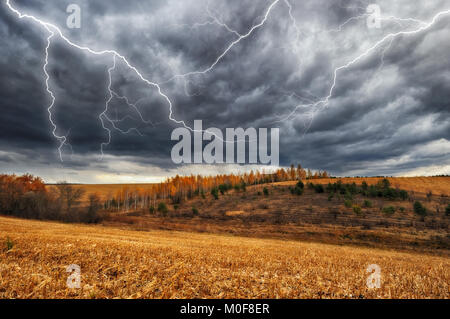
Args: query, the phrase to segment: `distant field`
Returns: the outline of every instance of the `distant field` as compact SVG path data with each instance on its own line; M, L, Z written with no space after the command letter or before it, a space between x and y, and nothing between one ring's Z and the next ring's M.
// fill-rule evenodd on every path
M189 298L450 298L450 258L371 249L279 240L257 239L209 234L165 231L140 232L99 226L73 225L0 217L0 298ZM65 267L74 263L81 267L81 289L70 289L66 287L67 272ZM368 289L366 285L367 275L366 270L369 264L378 264L381 268L381 289ZM6 236L14 243L12 250L6 251Z
M102 200L106 199L110 195L114 196L117 192L125 189L134 190L138 189L143 190L149 189L153 184L75 184L74 187L83 189L86 192L83 196L83 200L87 200L90 194L97 194ZM54 187L53 185L49 185L46 187L50 188Z
M388 178L393 188L398 187L398 188L421 193L426 193L431 191L434 195L440 195L442 194L450 196L450 177L390 177ZM323 184L334 183L340 179L344 183L352 183L354 182L359 185L364 181L366 181L368 185L373 185L384 178L372 177L369 178L341 178L325 179L311 180L311 182ZM290 185L295 183L293 182L281 182L275 184L284 185Z

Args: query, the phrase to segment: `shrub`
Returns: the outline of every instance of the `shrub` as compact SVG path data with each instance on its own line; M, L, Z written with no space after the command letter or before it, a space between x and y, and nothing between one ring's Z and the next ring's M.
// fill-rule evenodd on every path
M307 184L308 189L314 189L314 184L309 182Z
M13 248L14 244L12 240L10 239L12 238L7 237L5 242L6 250L9 251Z
M150 206L149 209L149 211L152 215L155 211L155 207L154 206Z
M264 186L263 191L264 195L267 196L269 195L269 190L265 187Z
M407 200L409 197L408 193L406 193L408 192L404 190L400 190L399 193L400 198L403 200Z
M316 193L324 193L324 189L322 185L320 184L316 184L315 186L314 184L314 189Z
M413 206L414 210L414 212L418 215L422 216L426 216L427 215L427 211L425 207L418 201L416 201Z
M344 198L351 201L353 200L353 196L349 190L347 189L346 191L345 189Z
M400 212L403 212L401 213L405 212L405 207L399 207Z
M326 187L326 192L331 193L332 193L336 192L337 188L336 190L336 185L334 184L328 183L328 185Z
M383 179L375 185L368 185L364 180L361 186L356 185L356 183L347 184L343 184L340 180L333 184L329 183L326 187L326 192L330 193L334 193L344 195L346 199L353 200L353 196L357 194L361 194L365 196L374 197L383 197L392 200L398 199L407 200L409 197L408 193L404 190L395 189L390 187L390 183L387 179ZM320 186L316 185L309 185L308 183L308 187L316 189L317 192L321 192Z
M222 195L224 195L224 193L225 193L229 190L231 189L231 185L229 184L222 184L220 185L219 186L219 190Z
M383 180L381 180L381 181L377 183L377 187L378 185L381 189L382 188L386 189L390 187L390 183L388 179L387 178L383 178Z
M334 195L335 194L330 194L328 197L328 201L331 201L333 199Z
M261 196L262 194L259 190L257 193L258 196Z
M199 213L198 209L196 207L192 207L192 211L193 215L198 215Z
M396 210L395 207L391 206L387 206L382 209L383 214L387 216L390 216L394 214Z
M353 212L357 215L361 215L362 211L361 207L357 205L354 205L353 208Z
M299 181L294 188L290 187L289 188L291 194L299 195L299 196L303 194L304 190L304 185L302 181Z
M362 190L366 191L368 188L368 183L367 185L366 181L363 181L361 186L362 188Z
M450 216L450 204L448 204L445 210L445 212L446 216Z
M372 202L368 200L364 200L363 206L367 208L373 207L372 206Z
M158 209L157 207L158 212L159 212L164 216L166 215L168 211L167 206L164 202L162 202L158 204Z
M215 200L218 200L219 196L218 198L218 190L215 186L211 191L211 195L213 196Z
M174 209L174 210L178 210L179 206L179 204L175 204L173 205Z
M350 200L345 200L344 205L349 208L352 207L352 201Z

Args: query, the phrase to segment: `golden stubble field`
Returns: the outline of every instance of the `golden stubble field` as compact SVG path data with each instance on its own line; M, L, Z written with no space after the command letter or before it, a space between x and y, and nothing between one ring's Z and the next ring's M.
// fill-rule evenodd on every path
M392 187L414 192L426 194L431 191L433 195L450 195L450 177L387 177ZM313 183L323 184L334 183L340 180L344 183L355 183L359 186L364 180L369 185L375 185L385 177L345 177L343 178L328 178L313 180L309 180ZM274 185L294 185L296 182L289 181L276 183Z
M141 232L101 226L73 225L0 217L0 298L233 298L450 298L450 258L443 257L361 248L269 239L257 239L219 235L164 231ZM370 289L366 288L367 266L374 263L381 267L381 289ZM67 288L66 283L67 277L66 266L77 263L81 268L81 289ZM8 236L13 241L14 247L7 252L5 241Z

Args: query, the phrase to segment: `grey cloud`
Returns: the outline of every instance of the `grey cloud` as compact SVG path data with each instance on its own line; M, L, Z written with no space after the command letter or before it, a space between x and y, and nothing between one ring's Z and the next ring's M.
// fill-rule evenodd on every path
M450 17L444 17L429 31L396 39L389 48L385 45L338 75L338 81L328 106L315 108L300 107L292 118L283 121L299 103L311 103L327 95L331 86L334 67L344 64L382 37L389 30L399 30L400 26L388 22L381 30L368 30L363 19L352 21L339 33L329 32L351 17L365 13L365 1L309 1L291 4L300 34L295 42L296 30L289 17L286 2L280 1L271 13L265 25L237 45L208 73L181 78L162 84L161 88L173 103L173 116L192 126L194 119L202 119L204 127L280 127L280 165L301 162L304 166L344 175L354 172L377 175L407 172L429 166L444 165L442 173L448 173L448 153L421 154L417 149L439 141L446 146L450 141L449 104L450 44L448 40ZM58 163L57 142L53 136L46 109L50 100L46 93L42 68L47 35L44 29L30 22L16 19L2 4L0 8L0 33L3 45L0 49L0 151L23 155L30 168L57 165L55 170L74 169L113 173L113 161L121 158L136 164L153 166L165 170L177 167L170 161L170 132L178 125L168 120L168 105L155 88L144 84L119 61L113 75L113 89L137 105L147 123L143 123L136 111L117 99L111 101L107 115L113 120L126 119L116 125L126 131L135 126L143 136L132 130L126 135L114 130L110 123L104 124L112 131L104 162L93 163L91 159L100 157L100 145L109 139L99 118L109 96L107 70L113 64L111 55L97 57L71 48L59 39L52 42L48 69L51 76L50 86L57 97L52 116L58 127L57 134L68 134L69 147L64 148L64 163ZM73 41L102 49L111 48L120 52L151 81L164 82L175 74L206 69L237 36L221 26L203 23L210 20L206 10L207 1L86 1L76 1L83 10L83 26L80 31L65 28L65 6L75 1L12 1L17 7L59 25ZM209 10L242 35L260 21L270 1L211 1ZM450 6L450 1L438 1L427 7L405 1L394 5L389 1L379 1L383 14L410 15L427 20L437 11ZM1 155L2 163L11 163L11 155ZM380 60L384 51L384 65Z

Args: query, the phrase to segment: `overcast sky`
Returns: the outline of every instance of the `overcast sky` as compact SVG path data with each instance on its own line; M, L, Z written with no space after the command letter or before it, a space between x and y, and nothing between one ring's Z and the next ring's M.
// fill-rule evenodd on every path
M450 1L423 1L241 0L224 1L212 0L155 0L143 1L11 0L11 5L22 13L31 15L59 27L63 34L75 44L97 50L114 50L124 57L147 79L157 84L172 103L173 118L193 127L193 120L202 120L204 127L280 128L280 166L296 163L312 169L325 169L335 175L427 175L450 174L450 12L438 16L432 25L428 25L438 13L450 9ZM47 109L52 100L45 86L44 62L49 31L30 19L20 19L0 0L0 171L4 173L31 173L44 177L47 182L62 181L96 183L153 182L174 174L213 174L253 168L234 165L174 165L169 154L175 142L170 140L171 131L180 125L169 119L169 104L154 86L147 85L122 61L118 60L112 74L111 88L119 95L127 97L139 111L117 98L111 100L106 114L113 123L99 119L109 98L108 71L113 65L113 54L94 55L70 46L57 35L51 39L48 61L49 86L56 99L51 112L57 136L67 136L67 144L62 149L62 162L58 152L59 140L55 138ZM81 7L81 29L68 29L66 8L71 2ZM368 28L366 8L374 2L381 10L380 28ZM111 143L103 147L104 157L100 146L108 141L108 133L102 125L111 130Z

